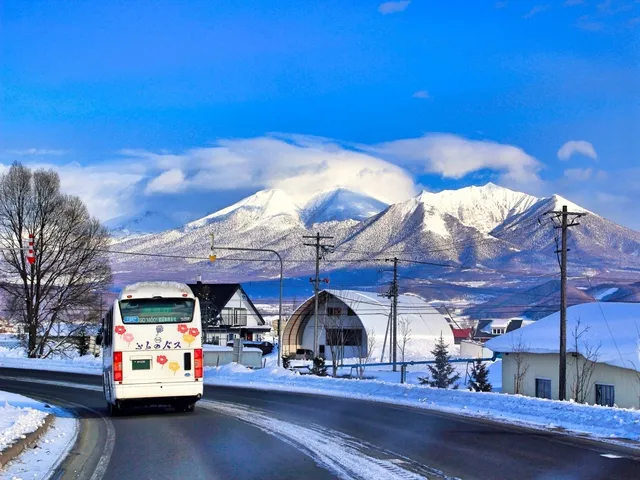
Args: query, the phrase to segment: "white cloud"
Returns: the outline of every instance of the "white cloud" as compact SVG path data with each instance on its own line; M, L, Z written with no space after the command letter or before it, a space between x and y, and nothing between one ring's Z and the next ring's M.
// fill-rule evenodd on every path
M183 172L178 168L173 168L162 173L150 181L145 189L145 193L149 194L158 193L176 193L188 188L188 183Z
M297 199L304 200L318 191L338 185L368 194L390 203L404 200L417 192L412 175L393 163L363 152L345 148L330 140L314 137L297 135L278 138L273 136L248 139L220 140L214 147L192 149L180 154L159 154L143 151L124 151L136 163L145 162L160 170L170 164L173 168L165 171L153 178L147 187L146 193L172 193L189 189L215 191L243 189L281 188Z
M557 153L558 158L563 161L567 160L575 154L577 153L586 156L595 160L598 156L596 151L592 144L586 141L582 140L575 141L573 140L567 142L561 146Z
M60 156L68 153L67 151L58 149L49 149L27 148L29 149L9 150L5 153L9 155L24 156Z
M412 98L425 99L431 99L431 97L427 90L421 90L420 91L416 91L412 96L414 97Z
M384 15L401 12L407 9L410 3L410 0L403 0L399 1L390 1L380 4L377 10Z
M130 208L130 204L135 194L135 186L144 178L141 174L114 168L114 164L99 167L91 166L83 166L77 163L71 163L63 165L57 165L42 163L25 163L29 168L36 169L42 168L55 170L60 174L61 190L65 193L80 197L87 207L90 213L101 220L105 220L126 213ZM0 164L0 173L6 172L10 166Z
M525 19L533 18L532 17L549 9L551 7L548 5L537 5L532 8L522 17Z
M602 170L595 170L591 168L571 168L564 171L565 178L571 181L586 181L588 180L603 181L608 179L608 173Z
M502 173L502 182L511 186L527 183L530 187L539 182L538 171L543 167L536 159L517 147L496 142L471 140L451 134L428 134L418 138L392 141L368 148L370 151L402 165L411 165L422 169L426 172L438 174L446 178L459 179L471 173L486 169L496 170Z

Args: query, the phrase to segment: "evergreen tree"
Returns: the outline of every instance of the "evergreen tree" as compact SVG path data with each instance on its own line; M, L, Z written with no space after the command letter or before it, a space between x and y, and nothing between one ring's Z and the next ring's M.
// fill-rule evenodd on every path
M315 357L313 360L313 366L311 370L311 374L318 376L327 376L327 368L325 364L325 359L321 357Z
M473 364L472 369L470 373L469 386L470 390L478 392L489 392L492 390L492 386L489 382L488 377L488 371L485 364L481 360L477 360Z
M456 384L460 377L453 366L450 361L450 356L448 352L448 345L444 344L444 339L441 333L440 339L431 352L431 353L435 358L435 364L427 366L430 372L431 379L425 378L419 378L420 382L436 388L448 388Z

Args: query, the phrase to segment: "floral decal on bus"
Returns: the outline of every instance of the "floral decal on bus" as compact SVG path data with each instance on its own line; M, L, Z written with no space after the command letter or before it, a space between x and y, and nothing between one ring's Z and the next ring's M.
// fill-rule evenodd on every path
M190 328L188 331L189 335L194 336L192 337L197 337L200 333L199 329L197 328Z
M125 327L121 325L117 325L115 328L116 335L117 334L121 336L126 332L126 328Z
M187 333L189 329L187 325L185 324L179 324L177 328L179 333L185 334Z
M161 365L161 368L164 368L164 366L168 361L167 357L163 355L158 355L156 359L157 363Z
M173 371L175 376L176 372L180 369L180 366L178 362L170 362L168 366L169 370Z
M122 339L129 344L128 345L129 347L131 343L134 339L134 338L133 334L129 333L125 333L122 335Z

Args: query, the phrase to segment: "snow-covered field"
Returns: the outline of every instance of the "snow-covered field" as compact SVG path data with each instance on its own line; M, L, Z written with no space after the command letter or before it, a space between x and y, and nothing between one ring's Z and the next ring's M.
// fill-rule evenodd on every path
M90 374L97 373L101 373L102 365L102 359L90 355L86 355L82 357L77 356L69 358L31 359L26 358L24 349L20 348L9 348L0 347L0 367L15 368L21 368L39 370L56 371L74 373L85 373Z
M77 420L67 412L58 408L51 408L38 401L16 394L0 391L0 450L7 448L18 440L35 431L43 424L45 417L49 414L55 415L55 419L49 428L39 440L37 448L30 448L22 452L22 454L0 470L0 480L8 479L15 480L26 478L37 480L48 478L63 459L75 440L77 432Z

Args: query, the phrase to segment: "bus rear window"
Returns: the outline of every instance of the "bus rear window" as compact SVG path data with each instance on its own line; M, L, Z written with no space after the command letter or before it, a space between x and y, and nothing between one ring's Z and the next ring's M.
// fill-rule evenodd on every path
M157 324L188 323L192 321L193 317L195 302L193 299L164 298L160 299L144 299L122 300L119 303L122 319L124 324Z

